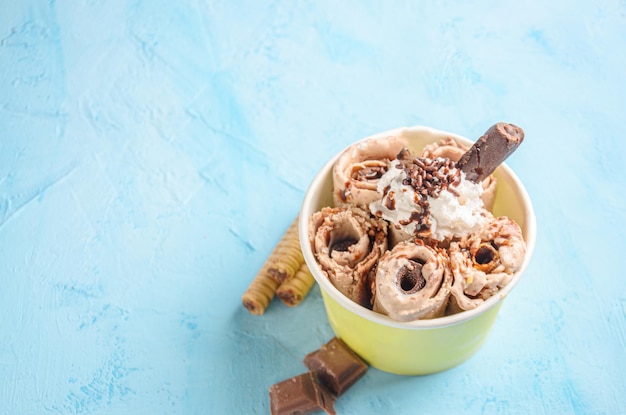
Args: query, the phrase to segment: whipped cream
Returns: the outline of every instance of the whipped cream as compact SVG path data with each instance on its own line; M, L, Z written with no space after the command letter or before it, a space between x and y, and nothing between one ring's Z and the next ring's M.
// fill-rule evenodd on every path
M464 172L457 168L454 162L443 158L430 159L424 158L394 160L391 167L378 181L378 190L383 198L370 203L369 208L372 213L396 225L407 234L428 237L441 241L450 238L458 238L478 231L488 220L481 197L483 190L481 183L474 183L467 179Z

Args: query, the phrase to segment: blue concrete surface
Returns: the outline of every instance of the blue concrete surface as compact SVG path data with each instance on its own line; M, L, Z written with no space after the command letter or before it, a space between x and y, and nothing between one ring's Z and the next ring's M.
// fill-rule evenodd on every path
M263 317L251 316L240 304L241 295L297 212L309 182L328 157L358 138L395 127L422 124L476 138L497 121L515 122L526 130L526 142L509 160L533 198L538 220L538 246L526 275L505 302L488 341L470 361L443 373L422 377L395 376L373 369L335 404L339 414L626 414L626 279L619 261L623 254L626 207L624 165L626 150L626 3L617 0L553 2L375 1L21 1L4 1L0 13L0 414L269 414L268 386L303 371L302 358L332 337L317 288L294 310L274 302Z

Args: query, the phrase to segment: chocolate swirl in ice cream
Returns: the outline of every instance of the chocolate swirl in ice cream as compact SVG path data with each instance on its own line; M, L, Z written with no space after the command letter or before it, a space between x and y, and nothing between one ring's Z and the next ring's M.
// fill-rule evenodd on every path
M337 289L355 302L369 308L371 295L367 281L367 277L370 271L376 264L381 255L387 250L387 223L379 219L372 217L368 213L357 207L345 208L324 208L312 216L309 222L309 239L314 255L322 270Z
M482 229L476 234L451 243L449 250L450 264L454 279L452 286L452 294L449 308L451 313L475 308L502 288L509 282L513 274L520 269L526 252L526 247L519 225L507 217L494 218Z
M425 245L419 241L404 241L395 246L392 250L386 252L381 258L377 267L373 283L373 310L388 315L396 320L407 321L439 317L444 314L450 293L451 275L448 265L448 260L444 252Z
M371 138L349 147L341 154L335 163L333 170L333 181L334 185L333 196L335 206L341 206L352 205L366 208L369 203L381 197L377 189L378 180L389 168L391 162L396 156L407 144L405 139L395 136L381 138Z

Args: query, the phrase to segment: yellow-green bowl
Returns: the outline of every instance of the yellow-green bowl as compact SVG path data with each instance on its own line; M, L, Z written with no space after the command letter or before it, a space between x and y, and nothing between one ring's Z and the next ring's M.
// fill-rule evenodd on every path
M504 299L518 282L527 267L535 247L536 233L536 219L530 198L519 179L506 164L501 164L494 174L499 179L493 211L496 216L505 215L516 221L521 227L527 246L525 259L521 268L504 288L475 309L435 319L400 322L356 304L336 289L320 269L314 257L308 238L308 218L324 206L332 206L332 171L335 160L340 156L341 151L323 167L313 180L305 196L301 210L298 224L301 244L305 260L320 287L328 319L335 334L372 366L391 373L406 375L422 375L443 371L462 363L478 351L488 336ZM469 146L474 142L456 134L421 126L415 126L396 129L372 135L363 139L385 137L395 135L406 137L413 154L419 154L424 146L447 137L451 137Z

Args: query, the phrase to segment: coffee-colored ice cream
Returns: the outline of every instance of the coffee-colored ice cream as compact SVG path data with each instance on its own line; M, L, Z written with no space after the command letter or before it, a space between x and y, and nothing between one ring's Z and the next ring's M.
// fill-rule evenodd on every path
M312 216L309 222L310 240L316 260L333 285L343 294L357 303L399 321L436 318L444 315L472 309L504 287L520 268L525 256L525 244L519 225L508 217L494 217L491 211L498 182L492 173L522 142L525 133L513 124L499 123L493 126L469 148L450 138L432 143L412 154L402 135L364 140L350 147L339 156L333 168L333 199L336 206L323 208Z
M452 277L448 265L448 259L444 252L414 241L404 241L395 246L392 250L386 252L380 260L376 269L373 284L374 299L373 310L388 315L397 321L408 321L439 317L444 315L450 291Z
M376 264L381 255L387 250L387 222L373 217L358 207L334 208L325 208L313 215L310 220L309 239L313 253L322 270L337 289L353 301L366 307L370 307L370 291L368 285L367 277L370 271Z
M397 155L408 144L402 137L392 136L383 139L369 139L347 148L339 157L335 163L333 170L333 181L334 185L333 198L335 206L344 206L348 205L366 208L372 201L381 198L377 185L380 178L389 168L391 161L395 159Z

